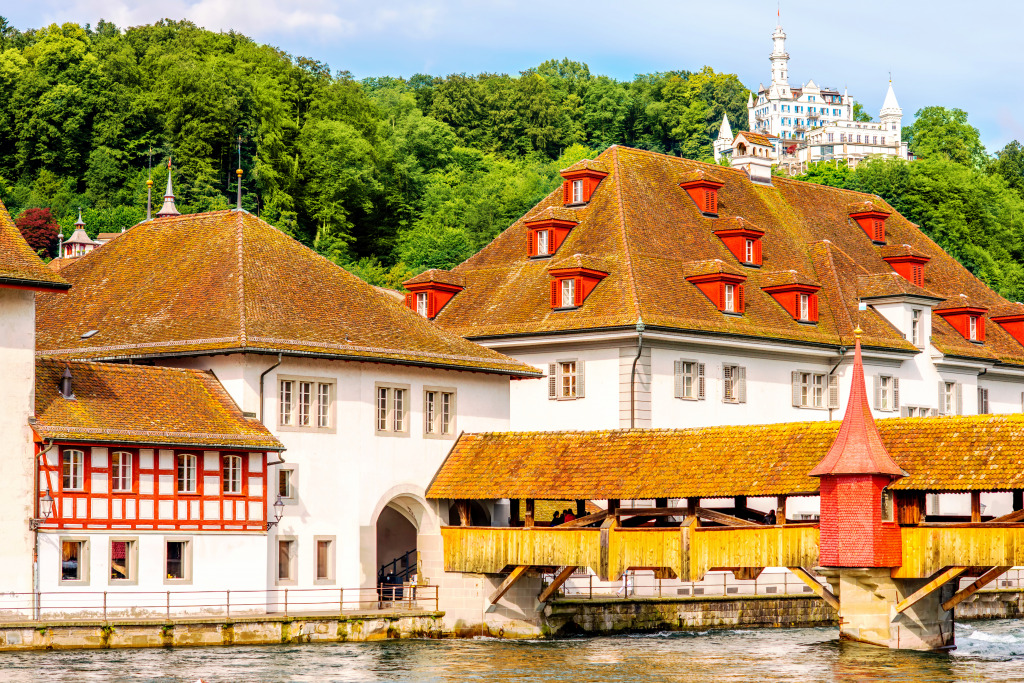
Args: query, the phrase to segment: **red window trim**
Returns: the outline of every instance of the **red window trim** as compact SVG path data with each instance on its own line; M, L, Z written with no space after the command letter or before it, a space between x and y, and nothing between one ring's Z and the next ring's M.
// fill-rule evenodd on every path
M745 287L746 277L723 273L712 273L714 274L691 276L686 279L696 286L721 313L729 315L743 315L745 311L746 298L745 293ZM734 286L734 310L730 311L725 310L725 284L730 284Z
M819 322L818 309L818 298L819 286L788 283L786 284L763 287L762 291L771 295L782 308L796 321L802 323L815 323ZM800 318L800 294L808 294L808 319Z

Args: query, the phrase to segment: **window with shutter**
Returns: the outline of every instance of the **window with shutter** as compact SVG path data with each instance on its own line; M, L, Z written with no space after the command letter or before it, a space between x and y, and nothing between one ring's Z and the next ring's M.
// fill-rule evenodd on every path
M839 409L839 378L835 375L830 375L828 383L829 388L828 407L830 409Z
M574 287L573 305L577 307L581 306L583 304L584 296L584 291L582 279L578 277L573 279Z
M723 401L730 402L734 400L733 379L733 372L734 366L725 365L723 368Z
M571 184L568 180L563 183L563 204L567 205L570 204L570 200Z
M706 395L705 364L703 363L697 363L698 387L698 400L704 400ZM1024 395L1022 395L1022 405L1024 405Z
M892 398L889 410L892 411L898 411L900 406L899 393L899 377L891 377L892 393Z
M803 395L803 388L802 377L804 373L797 371L791 371L792 393L792 405L795 407L800 407L806 404Z
M538 231L532 230L527 230L528 240L528 256L533 256L537 255L537 250L535 247L535 236Z
M735 312L739 313L743 313L745 308L745 302L744 298L745 286L743 285L737 285L736 288L736 301Z
M550 300L551 308L558 308L558 301L560 284L560 280L552 280L551 285Z
M548 399L557 399L557 365L554 363L550 363L548 367Z
M746 368L741 366L736 368L738 376L737 379L737 403L746 403Z
M873 377L874 391L874 397L873 406L875 410L882 410L882 398L881 377L877 375Z
M683 385L683 367L684 363L680 360L676 360L674 363L674 397L680 399L685 398L685 395Z
M962 415L963 413L962 386L959 382L955 384L956 406L956 415Z
M989 396L988 389L979 387L978 390L978 414L989 414L989 402L988 400Z
M576 398L585 398L585 384L584 369L585 365L584 361L576 361L576 367L577 379Z

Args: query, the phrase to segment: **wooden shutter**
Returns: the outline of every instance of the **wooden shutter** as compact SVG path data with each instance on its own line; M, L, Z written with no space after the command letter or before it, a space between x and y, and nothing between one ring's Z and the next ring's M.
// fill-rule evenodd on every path
M554 278L551 283L550 302L552 310L559 307L559 301L558 301L560 281Z
M719 285L718 289L719 293L718 300L718 308L721 312L725 310L725 283L719 281Z
M735 302L734 300L735 308L737 313L743 313L745 304L744 297L744 293L745 285L737 285L735 288Z
M536 230L528 229L528 255L532 257L536 255Z
M584 390L585 386L584 377L584 363L581 359L576 361L577 387L576 398L584 398L585 393Z
M684 399L683 390L683 375L684 363L680 360L676 360L674 363L674 384L675 398Z
M548 398L553 399L557 398L557 363L550 363L548 366Z
M899 377L891 377L892 387L892 400L890 408L890 411L898 411L900 406L899 395Z
M963 415L962 390L962 384L958 382L955 384L956 402L956 415Z
M801 407L801 372L797 371L791 371L792 391L792 405L795 407Z
M706 395L705 364L703 363L697 363L697 398L700 400L704 400ZM1022 405L1024 405L1024 394L1022 394Z
M828 376L828 408L833 409L839 409L839 380L838 376L833 374Z
M818 299L817 294L809 294L808 298L809 300L808 304L809 306L809 320L813 322L818 322Z
M909 417L909 408L905 407L900 408L900 413L901 417Z
M737 402L742 403L746 403L746 370L744 366L736 368L738 376L736 379L737 391L736 390Z
M412 310L416 310L414 302L414 293L407 293L405 296L405 305Z
M571 198L571 181L565 181L563 184L563 204L567 205L570 204Z
M583 279L577 276L574 280L574 305L578 307L582 305L584 300L583 283Z
M754 239L754 265L761 265L762 261L762 247L760 239Z
M939 379L938 386L938 415L946 415L945 394L945 382Z
M880 376L876 375L873 376L874 390L874 399L872 407L876 410L881 410L881 383Z
M723 401L729 401L734 400L733 381L732 370L733 372L733 366L723 365L723 393L722 395Z

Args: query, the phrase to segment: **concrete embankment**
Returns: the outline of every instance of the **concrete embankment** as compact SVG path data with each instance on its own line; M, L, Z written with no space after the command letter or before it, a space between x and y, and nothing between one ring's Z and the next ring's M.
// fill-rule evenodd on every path
M9 650L74 649L223 645L256 645L328 642L352 642L414 637L436 638L444 636L442 625L443 612L399 612L309 616L282 616L268 615L232 618L154 620L126 619L6 623L0 624L0 651Z

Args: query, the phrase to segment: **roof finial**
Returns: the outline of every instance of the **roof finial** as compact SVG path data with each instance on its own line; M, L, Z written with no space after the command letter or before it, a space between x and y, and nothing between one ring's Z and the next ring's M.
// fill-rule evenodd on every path
M863 333L863 331L858 324L854 331L854 336L859 340Z
M82 209L79 205L78 210L78 219L75 224L75 225L84 229L85 225L84 221L82 217Z
M242 211L242 181L243 171L241 167L241 153L240 148L242 140L242 136L238 136L237 143L238 166L236 170L237 182L237 210Z
M180 213L175 206L172 182L172 160L170 156L167 165L168 170L167 183L163 205L157 215L158 217L178 216Z
M146 219L147 221L152 219L152 188L153 184L152 175L152 157L153 151L151 145L149 151L148 163L149 177L146 182L147 190L147 210Z

